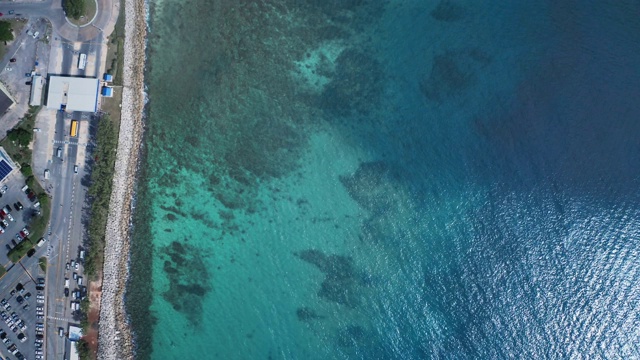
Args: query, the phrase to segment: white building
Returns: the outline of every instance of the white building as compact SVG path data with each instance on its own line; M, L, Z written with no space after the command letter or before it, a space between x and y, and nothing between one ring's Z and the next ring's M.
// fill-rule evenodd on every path
M36 75L32 77L31 93L30 96L30 101L29 106L40 106L42 101L42 94L44 86L44 78L40 75Z
M97 108L97 103L100 86L100 80L96 78L70 77L62 76L50 76L48 83L48 91L46 107L52 109L71 111L96 112Z

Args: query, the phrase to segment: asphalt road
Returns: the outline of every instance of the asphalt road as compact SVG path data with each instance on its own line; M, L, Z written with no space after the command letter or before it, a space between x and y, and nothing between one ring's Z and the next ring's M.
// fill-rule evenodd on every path
M63 359L68 352L70 344L67 338L58 336L58 330L61 326L66 332L69 323L75 323L70 305L70 297L64 297L65 279L72 283L72 270L66 271L66 264L72 260L77 260L78 248L82 243L81 215L86 189L81 186L80 180L83 175L82 169L77 175L73 170L78 161L78 147L79 139L70 137L70 123L72 119L80 119L88 116L77 112L70 114L63 112L58 112L56 118L55 132L52 155L49 164L53 186L52 195L51 242L54 248L50 261L50 269L56 269L47 273L47 323L46 328L47 358L56 359ZM69 74L75 69L77 57L73 51L69 50L63 53L63 70ZM58 158L57 153L58 148L62 149L62 156ZM75 289L71 284L70 291Z

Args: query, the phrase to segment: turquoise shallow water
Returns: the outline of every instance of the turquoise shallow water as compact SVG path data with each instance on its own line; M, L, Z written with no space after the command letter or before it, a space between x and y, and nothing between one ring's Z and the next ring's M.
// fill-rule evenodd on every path
M638 316L637 269L638 167L638 106L633 99L640 83L636 45L640 31L632 15L639 8L633 4L531 2L506 5L465 1L193 1L151 0L148 76L149 105L143 164L139 180L132 252L132 273L127 299L140 359L303 359L554 358L582 355L631 358L638 355L634 325Z

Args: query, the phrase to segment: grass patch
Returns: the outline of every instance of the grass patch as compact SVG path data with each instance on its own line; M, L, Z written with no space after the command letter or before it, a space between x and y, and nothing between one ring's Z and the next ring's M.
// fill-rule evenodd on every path
M75 2L81 2L84 4L81 6L80 13L77 17L67 13L67 19L74 24L80 26L84 25L88 23L92 20L96 13L97 9L95 0L65 0L64 2L72 3Z
M17 19L13 19L11 20L4 20L4 21L9 23L12 30L12 32L14 36L14 38L18 36L22 31L25 25L26 21ZM0 42L0 58L3 58L7 52L8 48L8 45L4 45L4 42Z
M29 238L25 238L22 242L18 243L15 247L8 252L8 257L13 263L17 263L21 258L25 256L28 251L32 248L33 248L33 244Z
M108 218L109 204L112 188L112 182L116 155L116 151L118 135L118 125L108 115L104 115L100 120L96 138L96 148L94 156L95 162L91 177L91 184L88 191L89 200L91 204L90 213L90 220L88 226L88 249L85 264L85 273L92 279L94 279L98 270L102 268L104 255L106 224Z
M107 63L111 66L107 69L107 73L113 75L113 85L122 85L123 81L122 77L124 60L124 38L125 34L124 27L125 16L123 4L121 2L120 10L117 21L115 25L113 33L109 37L110 41L109 42L107 56Z
M39 265L41 270L45 273L46 273L47 265L47 258L45 257L40 257L39 260Z
M0 278L2 278L6 273L7 272L5 268L3 267L5 266L0 266Z
M121 115L121 108L120 106L122 102L122 88L115 88L114 91L113 97L109 98L103 96L100 110L108 114L109 114L110 118L119 123Z

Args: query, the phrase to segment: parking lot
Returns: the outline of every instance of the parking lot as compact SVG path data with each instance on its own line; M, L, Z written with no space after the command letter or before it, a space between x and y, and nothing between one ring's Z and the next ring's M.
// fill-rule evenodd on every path
M25 185L25 178L20 172L16 171L2 184L0 184L0 208L7 208L11 211L0 211L0 243L0 261L5 268L9 268L12 264L7 255L8 251L22 241L29 231L29 224L32 218L38 214L39 210L39 204L37 200L31 201L23 189ZM40 239L31 239L34 244Z
M43 359L44 332L45 316L44 312L45 302L44 274L39 271L33 273L25 269L16 269L11 272L19 275L10 282L0 295L0 338L4 346L1 352L5 354L12 353L12 358L23 359Z

